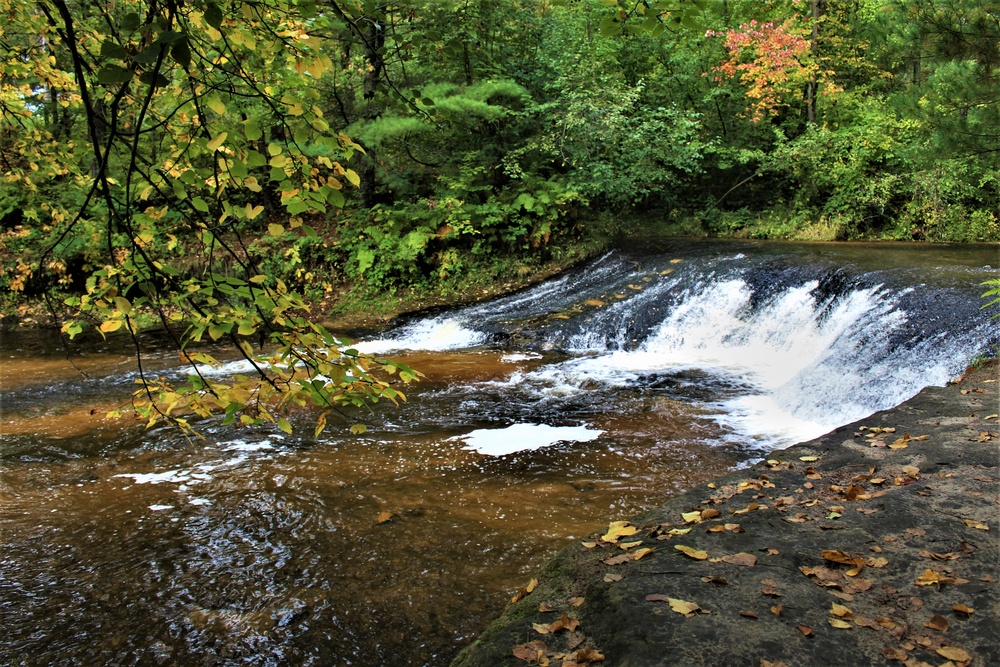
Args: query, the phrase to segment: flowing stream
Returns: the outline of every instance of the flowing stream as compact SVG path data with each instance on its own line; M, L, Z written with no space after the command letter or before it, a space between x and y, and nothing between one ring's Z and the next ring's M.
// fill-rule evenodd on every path
M135 379L134 363L120 341L84 343L68 362L55 334L5 332L0 355L0 549L0 665L444 665L496 615L546 558L571 541L762 455L901 402L926 386L944 384L974 356L1000 342L997 326L980 309L980 281L1000 276L998 247L661 241L625 246L547 283L498 300L418 318L358 341L357 348L403 361L427 373L404 406L354 415L370 427L359 437L339 423L313 439L309 411L293 414L294 437L272 430L231 429L212 419L198 425L204 440L102 417L127 401ZM183 373L176 351L149 335L145 363L158 374ZM235 361L220 372L241 370Z

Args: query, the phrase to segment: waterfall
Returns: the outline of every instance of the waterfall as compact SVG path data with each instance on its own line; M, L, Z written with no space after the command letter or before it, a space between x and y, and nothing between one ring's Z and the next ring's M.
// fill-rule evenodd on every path
M923 266L917 275L905 260L898 269L882 268L884 254L847 264L824 256L773 256L750 244L735 252L724 252L717 245L685 247L687 257L680 261L667 253L636 256L627 252L613 253L557 280L504 299L412 322L377 340L360 343L359 348L381 353L401 349L442 350L515 343L532 350L558 350L570 357L514 376L504 383L508 391L527 392L541 402L600 387L653 389L677 378L702 389L694 400L711 411L733 439L763 447L784 446L818 436L838 426L900 403L928 385L940 385L959 374L970 359L998 340L997 329L979 309L978 282L997 273L992 267Z

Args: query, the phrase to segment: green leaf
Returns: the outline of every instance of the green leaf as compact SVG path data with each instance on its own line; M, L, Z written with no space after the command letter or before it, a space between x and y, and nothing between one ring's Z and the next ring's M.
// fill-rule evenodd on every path
M204 16L206 23L217 30L220 29L223 18L223 13L220 7L215 3L208 3L205 9Z
M102 57L122 60L126 59L128 54L125 48L115 42L109 40L102 42L100 52Z
M174 60L185 70L189 67L191 60L191 52L189 43L187 39L183 39L174 43L171 49L171 54Z
M107 64L97 74L98 82L106 85L121 84L126 83L131 80L134 74L133 72L120 66L112 64Z
M250 119L244 122L244 133L247 139L251 141L258 141L263 135L263 134L256 119Z
M222 132L215 137L206 144L206 147L208 150L213 152L218 150L224 143L228 135L228 132Z
M364 424L356 423L350 427L350 431L356 435L360 435L366 432L367 428Z
M345 176L350 183L356 187L360 186L360 178L358 174L352 169L347 169L345 175Z
M270 223L268 226L268 231L270 235L276 237L282 235L285 231L283 226L279 224L275 223Z
M130 32L138 28L140 21L139 13L132 12L125 15L119 24L120 29L125 32Z
M169 80L162 74L158 72L144 72L139 77L140 82L155 88L160 88L169 85Z
M287 434L292 434L292 427L288 421L284 418L279 418L277 421L277 425L280 430Z

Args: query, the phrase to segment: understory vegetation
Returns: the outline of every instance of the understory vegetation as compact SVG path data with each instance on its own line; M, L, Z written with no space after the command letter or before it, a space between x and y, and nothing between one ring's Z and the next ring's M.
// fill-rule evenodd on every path
M1000 14L987 1L682 0L629 3L612 0L122 0L112 4L71 0L0 0L0 279L5 311L43 297L76 313L62 328L71 337L89 321L106 333L153 321L185 330L178 344L227 338L256 363L248 338L270 339L286 371L276 376L261 363L257 384L211 382L197 373L183 389L143 379L150 422L169 416L174 405L201 414L219 410L246 423L276 420L261 399L271 391L332 407L339 401L403 400L380 373L414 375L392 364L308 350L336 348L336 339L316 324L339 301L361 311L378 311L388 300L497 290L582 259L615 235L637 231L754 238L873 239L974 242L1000 240ZM311 380L301 382L294 369L308 368Z

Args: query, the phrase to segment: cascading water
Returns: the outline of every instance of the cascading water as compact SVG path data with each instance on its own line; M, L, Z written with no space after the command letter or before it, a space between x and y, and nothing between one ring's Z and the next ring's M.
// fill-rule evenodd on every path
M743 243L739 252L718 254L718 245L684 245L684 260L613 252L577 272L515 296L410 323L389 336L360 344L361 349L382 353L394 350L451 350L514 341L536 350L559 350L570 357L515 376L503 385L537 393L538 400L589 391L595 383L611 387L648 387L685 374L700 374L695 400L711 409L726 431L725 440L774 447L816 437L838 426L900 403L928 385L939 385L958 374L971 357L998 342L997 330L978 309L977 278L997 273L992 267L924 267L919 284L909 284L911 264L888 268L869 256L864 264L837 265L835 257L817 257L818 250L775 259L770 247ZM559 405L552 405L548 414L558 417Z
M293 412L294 434L224 427L218 418L197 423L204 440L101 418L127 402L135 376L129 359L102 342L81 349L74 363L91 376L82 380L45 334L4 334L0 474L0 664L443 665L497 614L546 557L575 538L641 511L762 454L764 447L789 444L899 402L929 384L942 384L998 339L997 326L980 311L979 282L998 276L998 248L665 242L620 249L553 281L501 299L411 321L356 343L363 350L401 360L427 374L400 408L380 404L312 435L317 412ZM160 342L144 368L174 378L188 372ZM247 372L248 364L236 360L211 373ZM357 420L370 427L359 437L346 428Z

